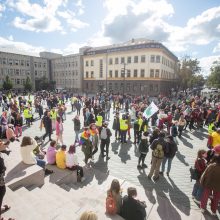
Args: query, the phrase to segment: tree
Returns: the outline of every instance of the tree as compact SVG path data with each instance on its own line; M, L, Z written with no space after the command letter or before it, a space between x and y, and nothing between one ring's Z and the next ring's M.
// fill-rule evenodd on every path
M6 77L3 83L3 89L6 90L11 90L13 87L13 85L9 77L10 76L6 76Z
M27 77L25 82L24 85L24 90L31 91L33 86L29 77Z
M188 56L186 56L181 60L180 67L180 68L178 72L179 87L184 90L185 90L188 88L192 88L196 86L200 86L204 85L205 81L203 76L200 74L201 68L199 65L199 61L196 59L192 59Z
M47 76L44 76L40 78L35 81L36 88L37 92L39 90L54 90L56 86L56 82L54 81L47 81L49 80L45 77Z
M218 61L214 61L211 68L210 69L211 72L209 76L208 75L208 80L207 82L209 86L213 87L220 88L220 60Z

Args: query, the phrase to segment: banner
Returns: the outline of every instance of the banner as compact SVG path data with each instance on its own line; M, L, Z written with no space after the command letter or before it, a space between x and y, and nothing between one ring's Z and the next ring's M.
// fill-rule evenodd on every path
M153 100L151 103L146 109L143 114L143 117L144 115L146 119L147 117L147 119L151 117L154 113L155 113L160 109L154 104Z

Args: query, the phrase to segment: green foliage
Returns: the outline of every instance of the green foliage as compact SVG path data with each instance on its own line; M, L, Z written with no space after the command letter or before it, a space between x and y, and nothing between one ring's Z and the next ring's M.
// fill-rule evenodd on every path
M54 81L48 81L48 80L44 75L43 77L36 80L35 82L35 86L37 91L40 90L54 90L56 86L56 82Z
M181 60L180 67L178 74L178 77L179 87L184 90L188 88L192 88L198 86L203 86L205 82L204 76L200 74L201 68L199 65L199 61L196 59L192 59L188 56L186 56Z
M3 89L6 90L11 90L13 87L13 85L9 77L10 76L6 76L6 77L3 83Z
M24 85L24 90L29 91L31 91L33 86L29 77L27 77L25 82Z
M214 61L212 67L210 68L211 72L211 73L208 78L207 84L212 87L219 88L220 88L220 61Z

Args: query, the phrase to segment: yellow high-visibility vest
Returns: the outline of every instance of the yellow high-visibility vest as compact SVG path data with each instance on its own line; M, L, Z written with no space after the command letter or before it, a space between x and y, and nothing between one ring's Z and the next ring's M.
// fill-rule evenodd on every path
M103 117L100 115L97 116L96 126L101 127L102 125Z
M121 119L120 120L120 130L124 131L128 130L128 125L127 120Z
M208 127L208 132L210 135L214 132L213 127L214 127L214 123L210 123Z
M143 123L143 121L140 117L138 120L139 128L139 132L141 129L141 127Z
M52 119L56 119L57 117L57 112L55 111L50 111L51 120Z

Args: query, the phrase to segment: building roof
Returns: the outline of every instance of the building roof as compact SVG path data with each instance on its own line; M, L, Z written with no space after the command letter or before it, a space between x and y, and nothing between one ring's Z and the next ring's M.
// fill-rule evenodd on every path
M20 55L31 56L36 57L40 57L39 54L40 53L36 53L28 51L29 52L20 50L14 48L6 47L0 47L0 52L15 54Z
M152 48L160 48L165 49L165 51L175 59L178 60L178 58L167 48L161 43L156 41L143 38L139 38L135 39L132 39L126 42L117 44L107 45L109 46L93 47L84 47L84 51L83 54L86 55L91 55L105 53L111 53L115 52L124 51L135 49Z

